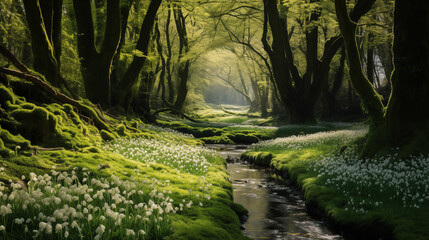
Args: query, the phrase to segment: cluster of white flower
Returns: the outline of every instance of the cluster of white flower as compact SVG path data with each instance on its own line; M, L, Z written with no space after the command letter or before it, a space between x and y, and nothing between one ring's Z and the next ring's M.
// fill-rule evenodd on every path
M311 168L317 173L319 178L329 187L335 189L349 198L347 205L347 210L363 213L372 208L392 203L407 208L419 208L424 204L429 203L429 157L421 156L412 157L406 160L399 160L396 153L379 159L359 159L357 154L351 151L349 153L338 156L332 156L323 158L317 161Z
M288 137L284 138L278 138L271 140L264 141L253 146L256 151L260 151L268 149L286 149L300 150L306 147L314 145L329 144L343 144L355 139L363 136L367 133L367 129L360 129L358 130L343 130L335 131L321 132L313 134L293 136Z
M0 191L0 214L3 220L0 231L5 231L9 234L19 234L25 238L53 238L66 238L75 239L79 238L110 239L120 239L125 236L132 236L136 239L159 239L171 233L171 227L169 221L169 215L180 211L180 207L174 207L173 202L166 191L158 191L156 187L167 184L154 179L152 182L146 181L142 183L121 180L117 177L105 178L92 177L90 173L84 170L78 172L75 168L71 173L52 171L51 175L38 175L31 173L27 189L23 189L21 184L11 183L9 192Z
M162 140L139 138L135 138L131 139L117 139L103 146L103 150L118 153L126 157L127 158L146 163L152 162L166 165L187 173L198 175L206 175L208 168L212 165L208 161L207 157L216 155L214 152L202 147L183 144L178 144Z
M159 134L163 135L164 137L177 139L184 138L193 138L195 137L191 134L188 134L180 132L170 128L165 128L153 125L144 125L146 126L142 126L141 129L149 129L155 131Z

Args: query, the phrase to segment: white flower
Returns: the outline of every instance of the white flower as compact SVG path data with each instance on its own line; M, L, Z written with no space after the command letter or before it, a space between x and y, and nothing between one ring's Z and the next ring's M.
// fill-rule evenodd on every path
M72 222L71 227L74 228L78 228L79 230L79 226L76 220Z
M62 231L62 225L60 224L56 224L55 229L55 233L59 233L58 232Z
M4 225L0 225L0 231L5 231L5 226Z
M131 229L126 229L126 236L135 236L135 232Z
M96 230L96 232L98 235L102 235L105 231L105 226L101 224L101 225L98 226Z
M20 225L21 224L25 221L24 218L19 218L21 219L17 218L14 220L16 222L14 223Z

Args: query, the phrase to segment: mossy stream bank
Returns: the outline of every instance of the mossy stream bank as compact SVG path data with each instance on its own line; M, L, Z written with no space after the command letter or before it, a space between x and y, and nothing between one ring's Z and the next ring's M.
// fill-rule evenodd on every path
M428 219L429 207L424 197L417 198L422 194L420 183L407 180L407 176L413 179L418 179L425 185L425 175L420 176L421 170L427 162L427 158L420 156L404 162L395 159L394 155L379 159L368 159L362 161L355 155L356 150L360 145L360 139L365 135L366 129L358 128L353 130L335 131L272 140L255 145L248 151L242 154L242 159L253 164L270 167L272 171L294 184L304 192L306 203L306 208L309 213L325 220L347 239L396 239L400 240L419 239L429 239ZM407 188L400 186L403 181Z

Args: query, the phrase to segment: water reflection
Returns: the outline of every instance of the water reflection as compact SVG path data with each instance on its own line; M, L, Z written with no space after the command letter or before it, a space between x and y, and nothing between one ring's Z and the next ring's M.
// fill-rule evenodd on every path
M243 233L247 236L253 239L271 239L275 240L286 239L296 240L301 239L339 240L344 238L331 232L326 226L324 222L313 219L306 213L304 200L301 192L292 187L288 186L284 181L279 180L272 176L267 169L254 167L237 161L228 164L228 170L230 173L230 179L233 185L234 193L233 191L234 201L244 206L249 212L249 216L248 220L244 225ZM211 148L220 149L220 155L226 158L235 158L245 151L241 146L238 150L232 146L228 146L212 145Z

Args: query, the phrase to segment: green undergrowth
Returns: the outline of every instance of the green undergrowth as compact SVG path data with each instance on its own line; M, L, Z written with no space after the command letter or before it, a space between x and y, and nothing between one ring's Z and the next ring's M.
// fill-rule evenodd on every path
M277 127L273 126L260 126L236 124L214 123L196 123L177 121L157 121L162 126L167 127L183 133L190 134L204 142L210 144L251 144L270 139L294 135L300 135L345 128L351 125L347 123L321 123L317 125L286 125Z
M252 150L243 154L242 158L256 164L269 165L274 171L286 178L290 179L303 189L309 211L326 218L339 230L354 237L362 237L405 240L410 239L429 239L428 219L429 205L427 172L428 158L419 156L403 161L397 159L398 153L393 153L385 158L360 160L357 151L366 132L363 128L352 130L342 130L269 140L253 146Z
M0 239L21 239L26 238L21 234L24 229L20 218L25 210L20 206L13 205L14 198L6 196L19 184L26 190L35 175L51 175L57 172L75 173L83 179L79 172L87 172L96 179L109 179L113 176L132 183L144 183L149 182L161 193L167 194L173 200L172 204L178 209L177 213L168 217L167 226L161 226L172 230L167 235L161 236L148 233L141 239L245 239L240 230L239 216L244 215L247 211L232 201L232 186L228 179L225 160L201 146L203 142L189 135L179 133L173 130L147 125L137 119L129 120L106 117L109 128L101 131L94 126L92 121L71 106L54 103L29 103L22 97L18 97L10 88L0 85L0 200L2 220L0 224ZM56 231L56 225L48 218L47 224L36 224L41 215L36 215L28 227L32 228L28 234L39 239L60 239L66 236L77 237L76 229L84 229L85 239L93 239L98 232L99 237L104 232L109 233L109 229L93 224L105 221L96 214L92 223L78 228L67 225L70 232ZM121 233L121 239L135 239L142 236L143 232L132 231L134 226L125 220L124 229L110 229L113 239ZM148 152L164 154L164 157L149 159L135 158L139 154L145 157ZM123 152L105 148L110 144L122 144ZM183 156L183 162L175 163L179 156ZM188 159L194 152L199 158ZM7 204L12 204L12 212L9 213ZM189 151L188 155L184 155L184 148ZM81 180L77 185L84 184L86 180ZM108 239L109 234L105 234L102 239ZM32 230L40 230L36 236ZM131 141L137 142L132 147ZM170 147L167 152L164 147Z

